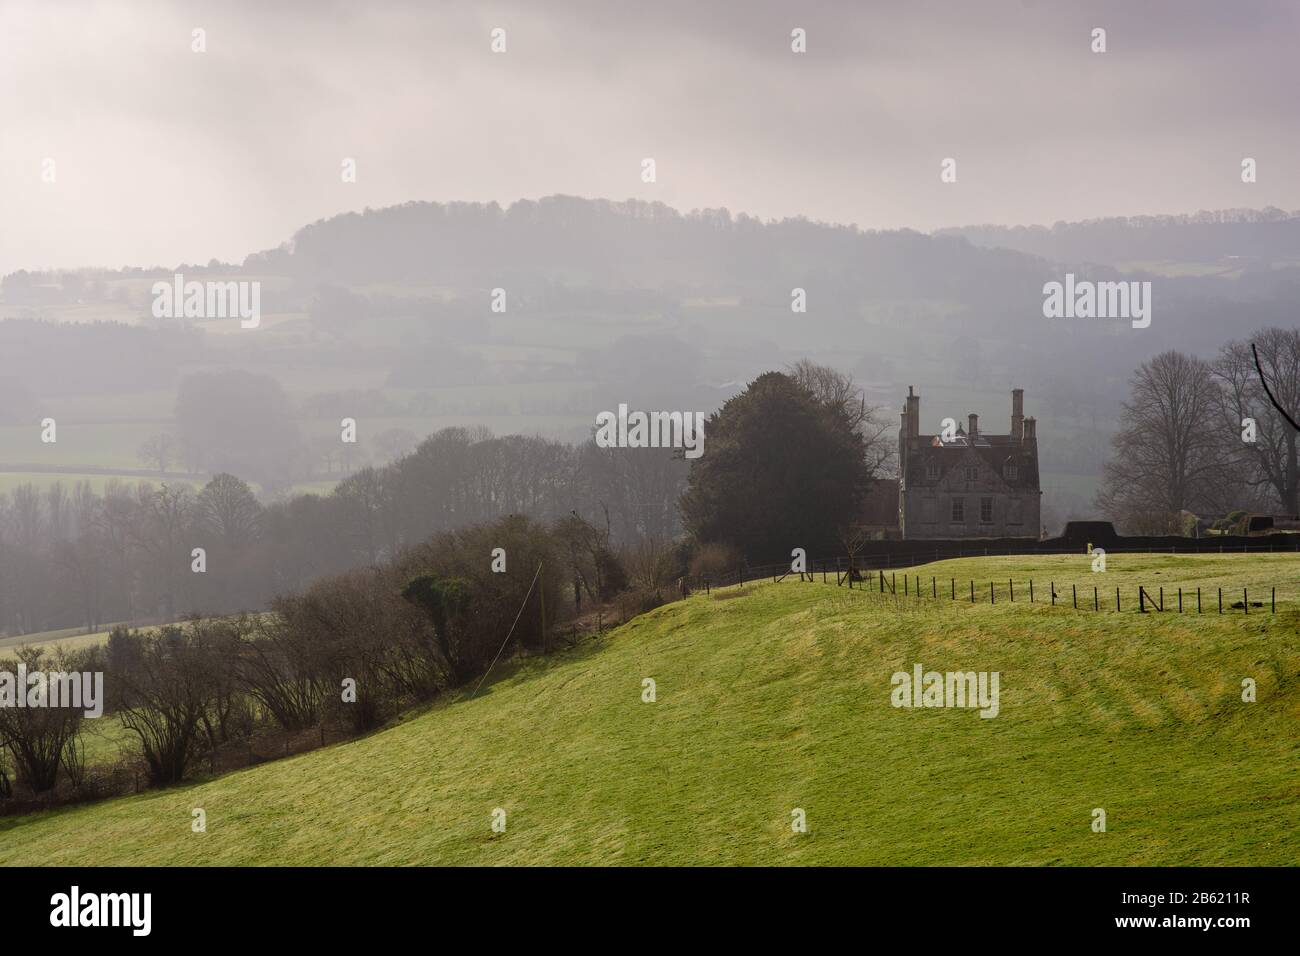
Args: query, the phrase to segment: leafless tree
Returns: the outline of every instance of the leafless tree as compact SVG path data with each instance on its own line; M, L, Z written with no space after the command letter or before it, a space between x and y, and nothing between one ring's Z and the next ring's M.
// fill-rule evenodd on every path
M173 435L164 432L155 434L145 439L138 448L137 455L138 459L147 465L152 465L160 472L165 474L170 464L178 458L180 453L179 444Z
M12 755L19 779L39 794L54 789L69 743L77 736L85 711L61 700L59 706L18 707L0 706L0 749L8 749ZM16 672L18 663L22 662L29 672L48 671L70 673L83 670L86 654L71 654L60 651L50 659L41 648L20 648L16 660L0 660L0 671ZM17 693L27 695L30 688L19 685ZM48 660L52 667L45 666Z
M1123 404L1120 429L1112 440L1113 455L1106 465L1102 488L1097 497L1098 508L1126 527L1153 530L1147 523L1155 516L1166 525L1183 510L1198 512L1226 510L1240 491L1240 483L1231 458L1225 453L1218 429L1219 387L1206 361L1175 351L1167 351L1140 366L1132 377L1130 399Z
M839 538L848 558L850 576L856 576L857 572L856 563L856 557L869 538L870 531L867 526L857 522L851 522L841 527L839 531Z
M1300 330L1271 328L1257 333L1250 343L1234 341L1224 346L1212 369L1221 386L1219 405L1222 439L1229 454L1243 466L1246 481L1253 488L1273 494L1284 513L1300 515L1300 468L1297 461L1297 446L1300 434L1270 400L1259 375L1261 368L1274 399L1294 418L1300 414ZM1254 442L1243 440L1246 418L1255 422ZM1257 370L1252 344L1258 352L1259 366Z
M196 517L201 526L216 537L227 549L236 550L254 543L260 534L263 509L247 483L230 474L222 473L213 477L198 495L195 504Z
M820 403L839 412L851 429L859 433L864 441L867 463L872 475L887 476L891 473L896 454L895 444L890 434L891 425L881 406L868 406L863 392L852 377L831 367L817 364L807 359L802 359L787 367L787 373L801 386L813 394Z
M409 430L401 428L389 428L373 436L370 441L379 462L387 463L399 458L413 450L419 442L419 436Z
M153 634L116 634L121 646L128 642L135 645L129 656L133 666L115 668L110 675L114 688L114 703L118 709L122 725L138 737L151 781L159 786L179 782L198 750L201 721L212 705L215 685L213 672L216 663L201 640L181 626L166 626Z

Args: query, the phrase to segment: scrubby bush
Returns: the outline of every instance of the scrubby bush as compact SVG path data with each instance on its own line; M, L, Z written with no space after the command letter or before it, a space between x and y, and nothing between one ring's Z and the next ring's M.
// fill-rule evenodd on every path
M546 527L523 516L511 516L492 523L439 536L408 553L394 565L406 583L424 575L443 582L459 580L474 610L452 621L459 662L451 667L453 682L468 679L466 675L482 673L510 633L512 641L532 650L547 650L549 629L568 612L561 599L561 586L569 574L555 536ZM505 571L492 571L493 555L497 547L505 551Z
M221 660L207 636L189 627L170 625L150 633L131 633L119 638L119 647L125 649L132 643L136 644L123 657L133 663L130 668L108 673L123 726L137 736L151 782L159 786L179 782L200 747L201 722L217 696Z
M76 739L88 704L77 706L60 696L58 706L49 706L54 701L47 695L42 706L13 707L16 698L0 708L0 749L7 749L12 756L17 781L36 793L52 791L57 784L59 771ZM0 673L11 675L13 694L30 698L31 688L17 681L19 665L25 666L27 673L40 672L44 675L44 695L51 694L48 682L63 674L78 674L87 670L90 656L84 652L58 650L52 655L39 648L21 648L14 658L0 659ZM7 775L0 782L0 789L9 790Z
M708 578L713 581L719 580L727 573L733 571L742 565L742 557L738 549L730 545L722 543L706 543L697 547L690 559L689 570L692 577Z

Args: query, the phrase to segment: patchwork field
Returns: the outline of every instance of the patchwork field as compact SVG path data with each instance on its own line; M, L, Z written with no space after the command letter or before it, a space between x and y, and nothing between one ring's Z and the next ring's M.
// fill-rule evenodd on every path
M752 584L664 606L565 654L500 667L473 700L464 692L367 738L169 790L0 822L0 864L801 864L1294 865L1300 857L1300 564L1296 555L1116 556L1104 575L1090 573L1084 556L949 561L911 570L921 578L1038 581L1138 584L1280 588L1278 614L1116 614L999 600L997 604L885 596L821 583ZM927 671L998 671L1001 709L993 720L962 708L903 709L891 706L891 675L920 663ZM195 808L207 812L207 833L190 830ZM794 809L806 812L808 833L791 832ZM1242 702L1242 679L1255 680L1258 701ZM1094 809L1105 809L1107 832L1092 832ZM490 828L497 807L508 815L504 834ZM656 701L642 702L644 679L655 680Z

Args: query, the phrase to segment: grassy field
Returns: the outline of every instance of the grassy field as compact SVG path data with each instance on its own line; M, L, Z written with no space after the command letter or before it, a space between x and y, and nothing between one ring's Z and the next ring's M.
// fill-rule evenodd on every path
M473 700L463 693L370 737L183 787L0 822L0 863L13 864L1166 864L1296 864L1300 854L1300 584L1292 583L1276 615L1095 613L1041 605L906 599L789 580L694 596L642 616L602 639L551 658L501 666ZM921 577L1038 580L1122 582L1212 584L1222 579L1260 589L1300 577L1300 559L1293 556L1116 556L1103 576L1091 574L1083 556L949 561L912 571ZM919 662L928 670L999 671L1001 713L990 720L969 709L896 709L890 705L891 675ZM1242 678L1257 681L1258 702L1241 701ZM207 833L191 832L192 809L207 811ZM808 833L791 832L793 809L806 811ZM1105 808L1107 832L1092 832L1093 808ZM507 811L506 833L490 829L494 808ZM643 678L657 683L657 701L642 703Z

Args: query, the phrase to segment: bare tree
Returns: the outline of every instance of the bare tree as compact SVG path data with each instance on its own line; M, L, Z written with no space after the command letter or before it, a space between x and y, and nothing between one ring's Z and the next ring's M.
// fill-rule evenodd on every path
M1219 387L1207 363L1196 357L1168 350L1139 367L1131 380L1131 398L1123 404L1120 429L1112 440L1113 455L1106 465L1103 486L1096 499L1099 509L1127 527L1147 531L1178 526L1174 519L1180 511L1225 511L1242 489L1232 462L1224 451L1218 430Z
M840 542L848 556L849 574L852 579L857 580L862 579L856 567L856 557L869 538L870 531L868 527L861 523L852 522L842 526L839 531Z
M787 367L787 373L801 386L813 394L817 401L841 414L850 428L862 436L866 449L866 461L873 476L884 476L890 474L896 455L895 443L889 434L891 426L881 407L868 405L863 392L852 377L831 367L817 364L807 359L802 359Z
M59 699L59 706L52 706L52 701L43 701L41 706L0 706L0 749L8 749L11 753L20 779L38 794L54 789L70 741L75 740L85 711L72 706L68 700ZM30 672L44 671L45 656L43 648L21 648L17 653L18 660L0 660L0 671L15 672L20 660ZM51 661L57 674L73 673L86 668L86 653L69 655L60 650ZM25 685L16 688L17 694L28 695L30 691ZM45 674L46 680L53 680L56 674Z
M227 548L238 549L254 543L260 534L263 509L248 484L233 475L222 473L212 478L196 498L196 515L202 527L217 537Z
M1246 480L1253 488L1273 493L1285 514L1300 514L1300 468L1297 461L1297 445L1300 434L1270 400L1259 374L1261 369L1273 397L1293 418L1300 414L1300 330L1270 328L1256 334L1251 343L1234 341L1224 346L1212 369L1221 386L1219 406L1223 442L1229 454L1243 466ZM1254 441L1243 440L1247 419L1254 421ZM1251 344L1255 346L1260 361L1257 369Z
M419 442L419 437L414 433L404 428L391 428L380 432L371 438L370 442L380 463L386 463L397 459L411 452Z
M134 519L127 529L134 546L144 555L165 616L170 619L175 617L179 590L190 591L189 563L193 541L194 496L188 485L169 486L164 484L156 491L151 484L141 483L136 490Z
M118 630L119 645L135 644L129 655L121 654L118 659L129 657L133 666L115 668L110 675L122 725L138 737L151 781L160 786L180 781L198 749L201 721L214 700L214 660L203 642L180 627L168 626L149 634L126 634L123 628Z
M170 464L178 458L180 453L179 444L174 436L168 433L157 433L145 439L138 448L137 458L145 464L154 466L158 472L165 474Z

